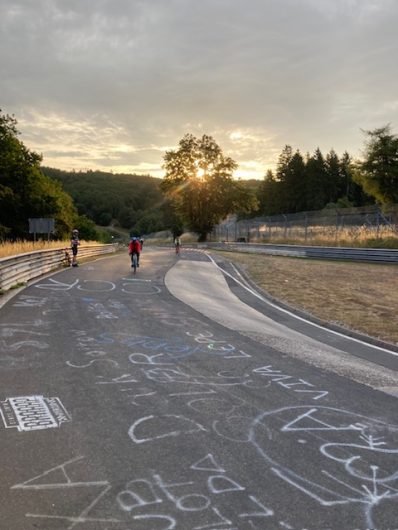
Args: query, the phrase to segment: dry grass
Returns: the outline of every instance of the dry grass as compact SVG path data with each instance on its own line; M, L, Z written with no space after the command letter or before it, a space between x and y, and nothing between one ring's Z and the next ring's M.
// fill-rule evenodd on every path
M366 246L368 242L377 241L383 246L383 242L389 242L392 248L398 248L398 235L396 227L386 226L374 227L363 225L335 229L337 228L333 226L309 226L306 231L303 226L293 225L287 228L274 226L268 231L265 225L260 227L258 232L253 231L250 237L251 243L257 240L263 242L279 244L301 244L327 246Z
M326 321L336 323L350 329L358 331L391 343L398 344L398 267L394 265L369 264L311 260L299 258L293 258L220 252L228 259L239 264L257 285L276 298L296 308L304 310Z
M41 250L61 249L63 248L70 247L70 240L64 241L39 241L35 242L31 241L19 241L11 243L10 242L0 243L0 258L10 256ZM87 246L92 245L97 245L101 243L92 241L88 242L81 240L81 245Z

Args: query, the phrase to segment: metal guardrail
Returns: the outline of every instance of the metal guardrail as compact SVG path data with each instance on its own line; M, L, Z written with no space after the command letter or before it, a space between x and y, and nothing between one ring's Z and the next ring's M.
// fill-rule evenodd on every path
M35 251L30 253L26 253L0 259L0 290L7 290L16 285L23 283L52 271L67 263L66 251L71 249L61 248L59 249ZM78 259L89 257L111 253L115 252L119 246L113 244L103 245L83 246L79 248Z
M210 249L212 248L221 250L230 251L284 256L299 257L318 259L340 260L361 261L379 263L387 263L398 264L398 250L386 249L355 248L341 247L330 247L308 246L260 244L250 243L231 243L226 242L222 243L207 243L206 247Z

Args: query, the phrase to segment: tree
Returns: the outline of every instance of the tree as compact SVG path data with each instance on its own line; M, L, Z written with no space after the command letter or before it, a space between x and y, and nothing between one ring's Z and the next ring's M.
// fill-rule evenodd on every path
M392 134L390 124L372 131L364 131L369 140L365 143L365 159L357 165L357 170L354 175L354 179L363 187L364 191L375 198L377 202L383 205L394 203L398 203L398 137Z
M293 151L291 145L286 145L282 151L282 152L279 156L277 165L276 174L277 180L283 181L285 177L288 167L292 159L293 155Z
M160 189L170 198L176 211L184 223L189 229L198 234L198 241L205 241L215 225L230 213L250 211L255 208L256 200L254 194L233 178L233 172L238 166L232 158L224 156L222 150L211 136L205 135L198 139L191 134L187 134L179 141L179 149L167 151L164 157L164 167L166 173Z
M327 181L327 176L325 160L319 148L316 148L314 155L308 158L306 166L306 210L320 210L327 204L328 200L326 183Z
M90 219L83 215L81 215L76 219L75 226L79 231L79 235L80 239L89 241L90 240L95 241L99 239L100 235L96 228L95 223Z
M327 203L335 203L343 194L344 182L344 178L342 172L342 166L338 156L334 150L331 150L326 156L325 164L325 168L326 176L324 190L325 198Z
M374 204L374 198L367 194L365 192L361 184L360 184L354 180L355 176L355 165L351 156L346 151L341 158L340 163L340 169L342 182L342 186L339 197L341 203L346 207L358 207L370 204Z
M146 235L155 232L163 230L163 212L159 209L155 209L151 211L146 210L134 225L134 230L136 233L136 235Z
M169 198L166 197L160 206L160 210L162 214L163 224L162 229L168 228L173 233L173 239L182 235L184 231L184 226L181 217L173 206L173 201Z
M291 145L286 145L279 156L276 169L276 177L275 175L276 186L274 186L274 196L273 198L276 203L274 207L276 213L287 213L289 208L288 205L289 199L286 195L288 186L286 184L289 179L288 172L289 174L289 168L293 155L293 151ZM270 185L271 184L272 180L270 180Z
M259 213L262 215L272 215L280 213L280 206L279 202L280 198L279 188L281 184L276 180L272 170L268 170L264 178L259 187L258 193L259 209Z
M295 213L305 209L306 201L305 189L306 169L302 155L298 150L293 154L290 146L286 146L279 159L277 170L277 175L280 185L280 190L279 213Z
M1 231L6 237L19 238L28 236L28 218L49 217L55 218L57 235L62 237L68 234L72 228L76 213L72 200L62 189L60 185L44 175L40 169L41 156L27 148L18 138L17 122L14 117L2 114L0 109L0 223Z

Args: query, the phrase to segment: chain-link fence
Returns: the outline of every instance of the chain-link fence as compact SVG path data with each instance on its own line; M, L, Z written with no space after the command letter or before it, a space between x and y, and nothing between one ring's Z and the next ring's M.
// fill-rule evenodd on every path
M212 234L212 239L216 241L237 241L269 243L284 243L288 242L297 243L329 245L349 244L375 238L398 237L398 205L393 205L382 210L376 206L370 206L357 208L331 209L255 218L246 220L237 220L236 216L231 216L222 223L215 227Z

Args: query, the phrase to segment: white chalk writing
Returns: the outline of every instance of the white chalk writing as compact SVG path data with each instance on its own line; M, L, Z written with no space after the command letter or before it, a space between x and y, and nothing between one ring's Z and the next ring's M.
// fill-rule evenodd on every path
M254 373L267 378L271 381L288 390L292 389L293 392L306 394L306 397L310 397L314 400L318 400L327 396L329 392L325 390L315 390L313 384L303 379L298 379L288 374L284 374L281 370L275 369L270 365L266 365L253 370ZM299 387L309 387L312 389L304 388L296 388Z

